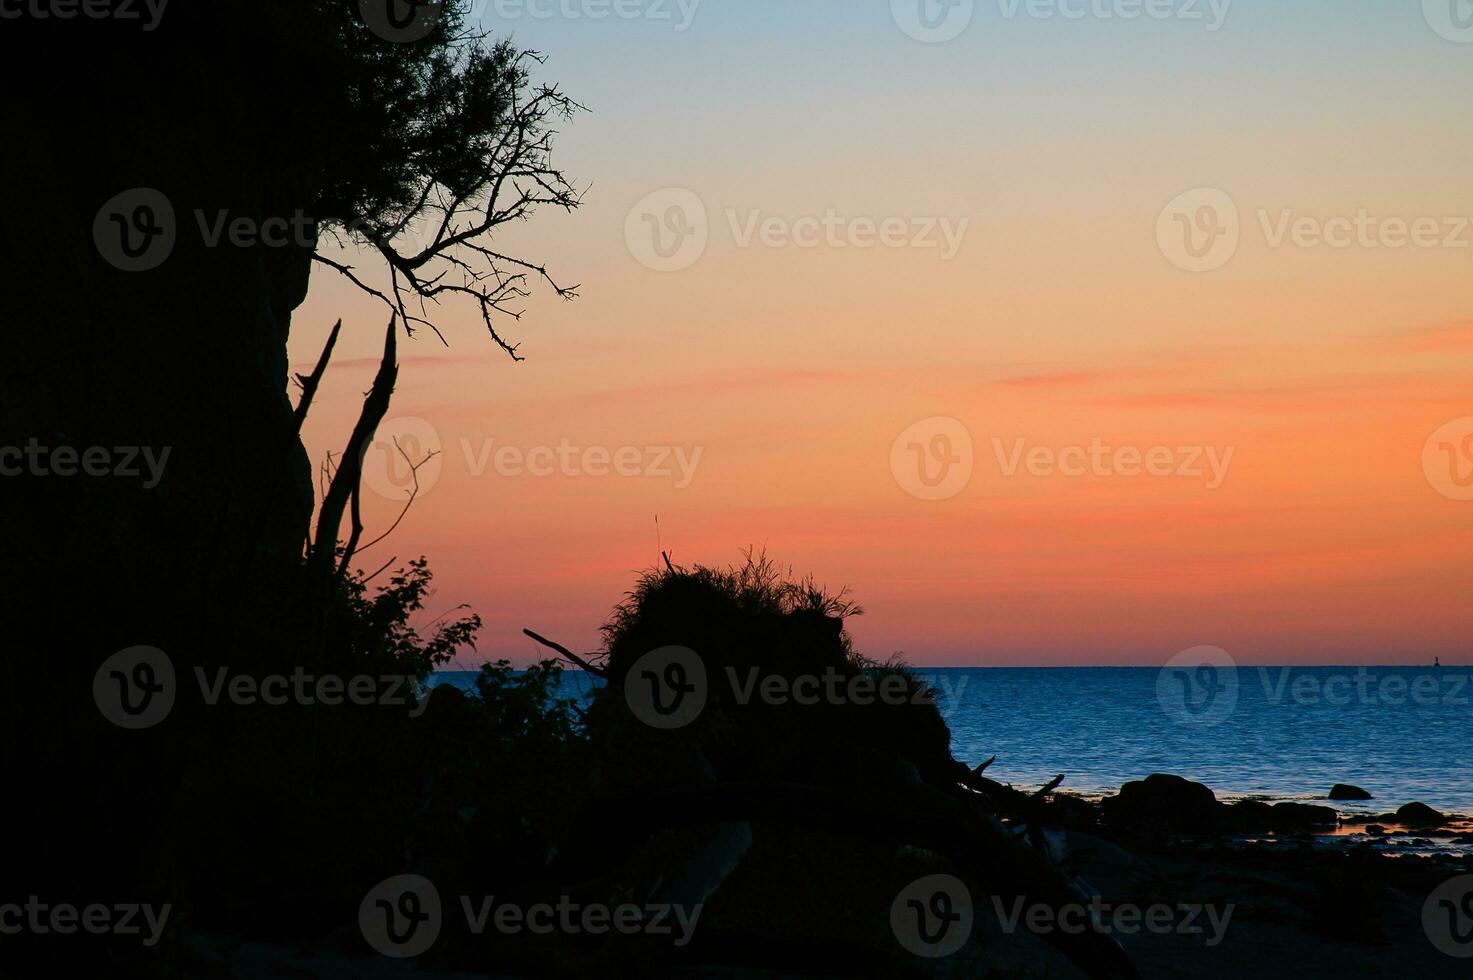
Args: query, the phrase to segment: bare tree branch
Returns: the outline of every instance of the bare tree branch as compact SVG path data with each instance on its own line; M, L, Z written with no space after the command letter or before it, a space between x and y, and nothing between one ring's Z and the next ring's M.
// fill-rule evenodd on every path
M425 457L417 463L408 456L395 438L394 445L409 466L413 486L403 508L395 519L383 533L366 544L356 549L356 553L360 554L384 540L394 532L410 510L420 490L420 486L417 475L418 469L440 454L438 450L427 453Z
M311 562L326 576L332 569L337 546L337 535L344 512L361 479L363 456L387 410L397 378L398 368L396 354L396 320L392 315L387 329L384 352L378 372L366 397L360 415L319 509L319 517L311 551Z
M523 633L539 644L554 650L573 663L589 673L599 677L607 676L606 671L593 665L577 655L572 653L569 649L553 641L547 639L528 629L524 629Z
M430 319L429 307L449 298L464 298L473 302L491 339L515 361L523 360L517 344L504 337L500 322L521 320L533 278L551 288L560 299L575 299L579 286L559 283L544 264L492 247L494 233L511 224L528 220L540 205L571 211L581 205L581 194L551 161L554 121L586 109L553 86L528 86L531 70L545 61L539 53L525 50L510 58L499 81L507 98L499 119L477 150L479 179L468 186L448 186L437 172L422 173L422 184L402 212L383 219L355 219L341 227L351 241L372 249L386 263L388 288L370 286L351 265L318 255L315 260L337 271L361 290L386 304L403 322L410 337L416 325L428 326L445 343L443 334ZM485 34L468 33L462 38L472 51L484 51ZM416 240L415 228L428 229L427 236Z
M297 380L302 389L302 394L294 413L296 430L300 433L316 392L330 360L342 326L341 317L333 327L322 353L311 375L298 375Z

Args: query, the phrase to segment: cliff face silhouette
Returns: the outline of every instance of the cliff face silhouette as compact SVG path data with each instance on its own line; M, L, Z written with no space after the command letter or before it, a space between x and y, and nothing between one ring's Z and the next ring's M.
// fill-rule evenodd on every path
M190 740L187 716L150 731L124 732L103 718L92 698L93 672L117 650L144 643L167 652L181 680L193 684L192 669L278 658L293 627L302 545L312 507L311 473L288 403L286 346L291 314L307 292L312 244L291 237L277 246L210 244L198 220L320 215L331 197L324 189L368 164L340 139L356 85L373 76L340 37L354 3L228 1L171 3L154 31L117 19L8 19L0 32L0 77L8 94L0 108L8 150L0 156L6 204L0 259L6 268L5 353L0 359L0 446L107 450L115 472L96 476L27 472L0 478L0 535L8 552L0 580L12 668L5 712L7 733L18 747L16 779L14 887L98 902L133 889L154 870L138 866L173 788ZM173 209L175 236L166 258L146 271L123 271L105 257L93 232L104 204L138 187L157 190ZM165 461L155 485L134 474L148 450Z
M10 226L2 248L14 278L0 390L0 444L52 447L148 447L169 453L162 479L152 489L130 476L7 478L4 534L27 559L18 590L33 613L59 614L91 644L201 639L220 625L221 598L256 591L241 586L277 575L298 554L311 504L310 474L287 401L286 340L292 311L305 295L312 251L293 241L279 247L209 247L197 228L196 210L262 220L277 214L314 213L322 152L315 144L312 106L325 83L309 60L311 37L298 39L296 56L281 57L272 18L285 4L180 4L151 34L119 22L79 20L6 23L6 81L5 130L17 137L4 161ZM94 221L109 198L140 186L158 189L172 205L177 235L167 258L148 271L126 272L112 266L94 245Z

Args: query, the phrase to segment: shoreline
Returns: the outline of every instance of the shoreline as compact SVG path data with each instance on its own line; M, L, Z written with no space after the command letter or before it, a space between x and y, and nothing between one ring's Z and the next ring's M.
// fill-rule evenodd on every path
M1473 816L1459 813L1439 813L1437 822L1409 821L1400 810L1424 805L1412 800L1391 809L1380 800L1333 800L1323 795L1277 796L1216 791L1181 776L1154 773L1210 790L1216 802L1229 809L1241 804L1272 806L1282 803L1298 808L1334 810L1334 823L1313 824L1310 817L1296 827L1262 832L1224 833L1218 828L1168 831L1166 837L1181 843L1218 839L1237 845L1268 847L1287 845L1312 847L1329 852L1343 852L1360 847L1387 857L1441 857L1473 859ZM1149 826L1150 821L1123 821L1112 827L1106 801L1119 796L1123 787L1115 790L1053 790L1050 795L1066 807L1089 807L1105 830L1136 831ZM1030 793L1043 789L1043 785L1021 785L1015 788ZM1347 802L1357 809L1346 809Z

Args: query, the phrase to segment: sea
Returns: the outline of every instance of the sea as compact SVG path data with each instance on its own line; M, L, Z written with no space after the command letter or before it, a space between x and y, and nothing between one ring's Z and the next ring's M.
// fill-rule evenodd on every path
M1382 814L1415 800L1449 813L1473 814L1473 667L1251 667L1189 663L1186 667L916 668L916 673L939 692L938 703L951 729L953 755L973 766L995 757L986 774L1021 789L1040 786L1062 773L1062 790L1090 796L1116 792L1122 784L1160 771L1208 784L1223 801L1249 797L1271 800L1324 801L1334 783L1355 784L1374 795L1370 802L1334 802L1344 814ZM565 694L587 698L599 682L582 671L564 674ZM451 671L435 675L430 683L471 687L475 673Z

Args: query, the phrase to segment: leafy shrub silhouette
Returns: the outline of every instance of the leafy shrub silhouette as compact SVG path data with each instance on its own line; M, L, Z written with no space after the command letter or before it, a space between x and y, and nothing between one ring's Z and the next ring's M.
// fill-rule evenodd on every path
M937 705L937 694L896 657L882 664L857 654L844 621L863 612L843 591L831 593L810 579L797 579L767 556L748 551L742 563L725 569L672 566L646 572L603 627L605 646L602 664L610 684L595 697L588 714L589 736L611 750L644 758L645 777L660 782L709 776L731 780L790 780L827 783L863 780L881 771L947 784L957 767L949 752L950 734ZM671 645L691 648L702 661L709 691L705 708L690 728L674 733L652 731L631 714L623 693L631 670L646 653ZM760 692L777 677L784 695L769 699ZM800 703L791 693L811 694L818 691L817 704Z

